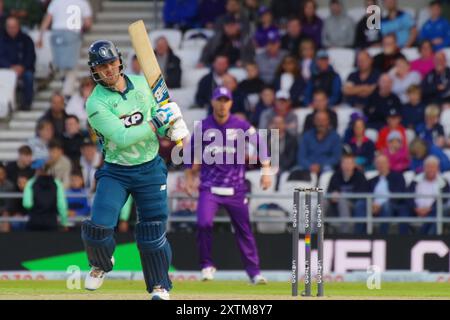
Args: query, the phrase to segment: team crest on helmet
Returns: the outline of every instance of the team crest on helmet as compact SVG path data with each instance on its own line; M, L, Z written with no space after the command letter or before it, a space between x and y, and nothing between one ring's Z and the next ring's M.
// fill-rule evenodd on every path
M99 50L99 55L104 58L107 57L108 53L108 51L106 47L101 47Z

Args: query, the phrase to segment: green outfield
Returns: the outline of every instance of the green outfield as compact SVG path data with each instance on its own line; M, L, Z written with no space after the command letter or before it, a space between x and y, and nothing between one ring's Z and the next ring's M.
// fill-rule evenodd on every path
M148 299L148 293L146 295L144 281L127 281L111 280L105 282L104 286L96 292L90 292L83 290L67 290L65 281L0 281L0 299L109 299ZM290 295L291 288L289 283L273 282L267 285L255 286L244 282L232 281L196 282L192 281L174 282L174 288L172 292L172 299L185 299L189 300L196 299L247 299L251 300L264 299L293 299ZM446 283L382 283L381 289L368 290L365 283L339 283L327 283L325 287L326 295L323 299L428 299L450 299L450 284ZM298 297L297 299L312 299L310 298Z

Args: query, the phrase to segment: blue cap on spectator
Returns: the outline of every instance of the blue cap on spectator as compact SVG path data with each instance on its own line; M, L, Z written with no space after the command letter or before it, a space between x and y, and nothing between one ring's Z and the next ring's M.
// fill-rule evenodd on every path
M261 6L258 11L258 15L261 16L265 14L266 13L270 12L270 9L269 8L265 6Z
M397 109L399 108L394 108L396 107L392 108L389 111L388 117L392 117L401 116L400 110Z
M33 168L34 170L43 168L46 164L47 163L47 159L43 158L39 159L37 159L32 162L31 166L32 170Z
M267 41L270 42L279 42L280 40L280 35L278 31L279 30L270 30L267 34Z
M328 59L329 57L328 52L326 50L322 49L318 51L316 57L318 59Z
M350 121L353 123L358 120L364 120L362 121L367 122L367 117L363 114L359 112L353 112L350 117Z
M224 97L230 100L232 99L232 94L229 89L228 89L225 87L217 87L213 92L212 98L213 100L217 100Z

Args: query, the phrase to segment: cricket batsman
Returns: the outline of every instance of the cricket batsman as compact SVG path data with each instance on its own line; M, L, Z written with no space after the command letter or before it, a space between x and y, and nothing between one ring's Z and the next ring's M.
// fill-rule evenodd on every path
M202 276L202 280L213 280L216 269L211 256L213 225L213 219L219 207L223 206L229 214L243 263L252 284L264 284L268 282L260 273L259 259L255 240L251 230L249 215L248 199L246 197L247 188L245 182L245 163L237 161L239 149L236 145L236 130L240 129L244 132L250 132L249 139L255 141L258 136L255 129L249 123L230 113L233 103L231 91L224 87L219 87L214 90L211 103L213 108L213 113L201 122L201 133L197 126L191 138L191 150L194 149L194 160L185 171L187 193L191 195L195 193L194 180L197 174L200 173L199 198L197 208L197 242ZM272 182L269 172L270 161L264 159L260 156L263 169L260 182L263 189L269 188ZM222 163L207 164L207 161L202 161L213 152L216 157L222 157ZM222 146L217 146L217 134L219 130L223 138ZM202 134L201 146L195 146L197 134ZM197 148L201 150L201 159L198 159ZM234 162L225 161L226 158L233 158ZM259 143L264 143L261 139Z
M124 74L121 54L111 41L101 40L93 43L89 49L89 64L92 77L97 84L86 104L89 124L96 132L102 145L105 160L104 164L96 173L97 187L90 220L85 220L82 224L82 237L91 269L85 280L85 289L95 290L101 287L106 274L113 269L114 261L113 255L115 247L114 232L121 209L131 193L136 204L138 216L138 222L135 228L135 236L140 255L147 290L151 295L152 300L167 300L172 286L168 273L171 257L171 249L166 237L166 223L168 216L167 193L166 181L167 177L167 169L164 162L158 155L159 145L157 135L166 136L177 142L189 134L177 103L171 102L159 108L144 77Z

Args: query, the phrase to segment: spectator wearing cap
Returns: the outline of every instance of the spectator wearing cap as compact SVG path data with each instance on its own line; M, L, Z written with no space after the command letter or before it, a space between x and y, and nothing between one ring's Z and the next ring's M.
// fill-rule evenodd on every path
M385 197L391 193L406 193L406 183L402 173L391 171L389 160L384 154L378 154L375 160L375 165L378 175L368 181L369 185L369 191L375 195L372 205L372 212L375 217L383 218L392 217L409 217L410 215L406 199L396 199ZM400 223L398 227L400 235L408 234L409 230L408 224ZM379 233L385 235L389 233L389 223L382 223L380 226Z
M427 144L433 144L441 148L445 147L445 135L443 127L439 122L440 116L440 110L439 106L433 104L426 107L425 112L425 123L420 125L416 127L416 132L417 136L424 140Z
M325 19L322 32L322 44L325 48L340 47L352 47L354 40L355 26L353 21L345 12L342 4L340 0L330 0L329 4L330 10L330 16Z
M238 85L238 90L244 94L249 102L250 106L254 109L254 108L258 102L260 92L264 89L265 86L264 81L262 81L259 74L259 70L257 64L253 62L250 62L245 65L246 72L247 74L247 78L241 81Z
M303 105L304 95L304 90L306 85L304 80L301 74L299 66L297 61L295 57L290 55L286 55L283 59L276 72L276 76L274 82L274 87L277 92L279 90L289 92L293 106L295 107L299 107Z
M305 0L303 4L300 14L303 31L304 35L312 39L314 42L317 48L319 48L322 46L321 41L323 25L323 21L316 15L317 5L314 0Z
M380 30L375 28L371 29L367 28L368 23L368 19L372 16L372 12L366 12L365 16L360 19L356 26L355 34L354 47L357 49L365 49L371 47L378 47L381 43L381 34ZM370 6L379 4L377 0L366 0L366 8Z
M392 171L398 172L402 173L408 169L410 164L410 160L408 151L401 133L396 130L392 130L387 137L387 147L381 151L389 160L390 166Z
M424 172L423 171L424 160L430 155L434 156L439 159L440 163L440 172L450 171L450 160L443 150L434 144L430 144L425 141L419 137L417 137L410 143L410 151L411 159L410 170L414 171L416 174Z
M402 123L405 128L411 129L415 131L417 127L424 124L424 118L425 106L422 101L422 96L421 87L418 85L413 85L408 88L407 92L408 98L408 102L402 106L401 114L402 116Z
M22 105L21 106L22 110L30 110L33 98L34 87L34 76L36 57L34 45L33 41L28 35L21 31L20 21L14 17L8 17L6 20L6 31L0 34L0 68L6 68L16 72L17 78L21 80L23 87Z
M407 148L407 144L406 129L402 126L401 121L402 120L401 116L400 109L396 108L391 108L387 116L387 125L382 128L379 133L378 138L376 145L377 150L382 150L387 147L388 139L387 139L389 135L392 131L396 131L400 133L402 137L403 146Z
M169 45L167 38L161 35L156 41L155 52L156 58L164 77L166 83L169 88L181 88L181 76L182 78L181 62L179 58L174 53L172 49Z
M87 98L89 97L95 87L95 83L91 77L86 77L81 79L79 88L78 92L71 96L68 102L65 110L66 110L67 115L72 115L76 116L79 120L81 129L83 130L87 130L88 124L87 120L86 105Z
M233 104L230 112L233 114L238 115L246 119L246 118L250 116L250 108L247 100L245 94L238 89L238 84L236 78L230 74L226 74L222 77L223 83L223 87L228 88L229 98L233 100ZM212 114L212 107L210 107L208 114Z
M24 176L30 178L34 175L34 171L31 167L33 156L31 148L26 145L22 145L24 146L19 147L17 160L13 161L7 163L6 167L7 175L8 180L15 182L17 181L19 175Z
M222 85L222 76L228 72L229 64L229 60L227 56L223 55L217 55L214 59L212 66L211 71L200 80L198 84L197 91L195 97L195 102L197 106L204 109L208 109L210 102L213 90L217 87Z
M242 30L241 24L232 16L227 16L223 21L223 29L217 32L213 37L208 40L208 42L203 49L200 59L200 65L210 65L218 54L229 57L229 63L234 66L241 66L246 62L253 61L254 52L251 40Z
M339 196L343 193L364 193L369 191L369 185L363 173L357 168L354 155L350 154L344 154L340 160L340 168L334 172L330 180L327 193L331 195L328 210L330 215L342 217L357 217L359 218L366 217L366 203L364 199L347 199ZM366 233L366 228L364 223L357 223L354 227L353 233L360 235ZM339 233L351 233L351 224L347 223L344 223L339 225Z
M67 114L65 110L65 99L61 92L55 91L52 95L51 100L51 104L50 109L45 112L43 116L39 120L39 122L45 120L51 122L53 126L54 130L54 134L56 138L61 139L63 135L65 128L65 121L67 117Z
M37 123L36 132L36 136L27 140L27 144L30 148L32 150L33 160L44 159L48 158L48 144L54 137L54 130L52 122L46 120L42 120Z
M441 194L445 194L450 192L450 188L448 183L445 178L441 174L439 168L440 164L439 159L433 156L428 156L424 162L424 172L414 178L407 191L416 195L416 196L408 201L409 206L414 215L420 218L432 217L436 217L437 203L436 198L431 197ZM425 235L436 235L436 223L424 223L420 229L420 234ZM427 197L420 197L422 196L429 196Z
M392 85L393 85L391 77L387 74L384 74L379 77L377 89L369 96L367 104L364 109L364 113L367 118L367 124L368 128L379 130L385 125L386 118L390 110L394 108L398 110L401 108L401 103L398 97L392 91Z
M263 48L267 45L268 37L268 32L277 32L279 31L278 27L274 24L273 17L272 13L269 8L265 6L261 6L258 11L259 21L258 26L255 32L253 37L255 44L256 48Z
M86 135L81 132L79 120L76 116L70 115L66 118L65 125L65 131L63 135L62 141L64 153L71 161L74 166L78 166L78 162L81 155L81 146Z
M316 56L316 64L317 68L313 73L307 84L305 94L305 105L309 106L312 102L313 94L316 90L322 90L326 92L329 98L329 103L332 107L336 106L341 103L342 97L341 91L342 83L340 77L334 70L330 64L328 52L325 50L319 50Z
M275 92L272 86L265 86L261 92L259 96L259 100L255 107L254 111L250 117L250 121L254 126L259 128L260 126L260 122L261 114L266 110L270 110L275 108Z
M198 12L198 0L185 0L181 1L175 0L168 0L164 2L163 13L163 18L166 28L174 28L178 29L185 30L195 27L197 25L196 20Z
M357 166L363 171L372 170L373 168L373 163L375 152L375 146L374 142L369 139L366 135L366 125L363 116L359 116L351 122L352 126L352 137L350 138L349 145L351 149L351 153L355 156L355 161Z
M357 53L357 70L351 73L348 78L343 87L344 101L351 106L362 110L366 106L369 97L376 89L377 83L380 76L379 71L373 68L373 60L367 51L363 50Z
M440 51L435 54L434 58L435 66L433 70L427 74L425 78L422 83L423 96L425 103L434 103L441 104L450 102L450 69L447 65L447 59L444 51Z
M58 228L58 216L60 219L60 223L63 227L67 228L67 204L64 187L61 181L51 176L48 172L48 164L42 159L34 162L33 167L36 171L36 175L26 183L23 195L23 207L28 210L29 219L27 223L27 229L31 231L56 231Z
M429 9L430 17L425 23L420 31L419 40L429 40L433 45L433 50L436 51L450 46L450 25L449 21L442 16L442 2L438 0L434 0L429 2Z
M294 16L289 19L286 26L286 34L283 35L281 39L281 48L289 52L289 54L297 58L300 58L299 51L299 47L301 42L305 39L307 39L305 35L303 34L302 30L302 26L301 22L299 18Z
M316 53L316 47L314 42L310 39L304 39L300 44L299 48L300 64L301 71L303 79L307 82L311 77L313 68L315 68L315 63L314 61Z
M382 40L382 47L383 51L374 57L374 68L378 69L381 73L389 72L391 68L395 66L395 61L400 57L404 57L399 48L397 44L395 34L389 34L384 36Z
M226 0L205 0L199 1L198 8L198 19L201 26L210 29L214 29L215 21L220 17L226 13L226 9L225 8L226 4Z
M66 189L70 187L70 176L72 169L72 165L69 158L64 155L63 147L62 143L58 140L52 140L49 145L48 173L63 183L64 188Z
M328 114L330 121L330 125L333 130L337 130L338 120L336 112L329 107L329 100L327 95L325 91L321 90L318 90L314 93L312 105L313 112L307 115L304 124L303 128L303 132L307 131L314 128L314 119L317 112L325 112Z
M381 21L381 32L383 36L393 33L395 34L397 39L397 43L400 48L407 47L412 47L416 41L417 35L417 29L415 25L415 20L409 13L399 10L397 0L383 0L384 8L387 12L386 16L383 17Z
M286 129L291 135L296 136L298 135L298 122L296 114L292 111L291 107L292 105L289 94L288 92L278 91L276 94L276 98L274 108L270 109L267 109L261 113L261 116L259 122L259 128L264 129L268 129L270 124L272 120L275 116L281 116L284 120L286 124Z
M85 138L81 147L80 167L83 175L83 179L86 190L90 192L95 191L95 173L100 166L102 165L103 161L102 156L97 149L96 145L89 138Z
M277 69L280 64L285 56L287 55L287 51L281 49L280 35L278 31L270 31L267 35L267 44L262 52L256 54L255 58L255 62L256 62L260 71L261 79L267 84L272 84L274 80Z
M393 81L393 85L392 90L399 98L402 104L407 103L408 99L407 92L408 88L412 85L417 85L421 83L421 77L419 73L411 70L409 61L403 57L399 57L396 61L393 69L389 73Z
M419 50L420 56L418 59L411 61L411 70L419 72L423 81L427 74L433 70L435 66L434 61L434 54L432 44L429 40L425 40L420 43Z
M338 165L342 152L342 147L341 140L337 132L330 127L330 120L327 112L321 111L316 113L314 120L314 128L305 132L300 136L299 145L299 151L297 155L297 163L300 169L308 170L312 173L317 174L331 170Z

